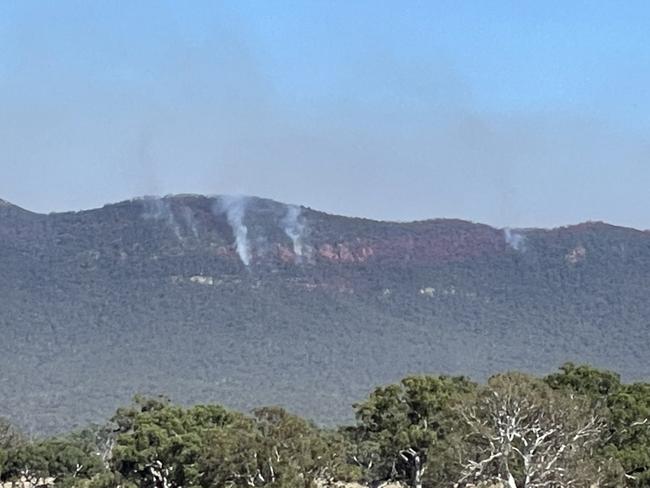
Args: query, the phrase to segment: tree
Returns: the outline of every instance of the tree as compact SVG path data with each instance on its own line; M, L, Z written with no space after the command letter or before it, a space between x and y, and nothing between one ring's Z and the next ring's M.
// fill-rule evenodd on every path
M278 407L265 407L253 410L253 416L256 428L263 441L264 450L270 467L274 463L285 468L290 466L290 470L296 473L305 486L311 486L316 479L332 479L341 455L330 437L309 422Z
M78 486L81 479L90 479L96 475L104 472L104 466L100 457L90 444L86 442L82 434L71 434L65 436L20 443L7 451L7 457L3 477L7 479L23 479L35 485L46 479L51 479L59 486L73 485Z
M559 368L560 372L548 376L543 380L554 389L567 389L596 400L604 399L621 391L623 388L619 375L613 372L601 370L585 365L576 365L570 362L567 362Z
M340 458L338 447L333 437L327 435L308 422L277 407L267 407L253 410L253 417L244 418L221 431L212 433L212 438L208 443L209 447L201 462L203 479L207 486L230 486L295 488L301 486L307 488L315 485L316 480L334 479Z
M591 399L595 408L606 407L605 413L608 421L607 442L602 449L602 455L616 459L622 465L628 486L650 487L650 414L650 385L644 383L622 384L619 376L612 372L599 370L588 366L577 366L571 363L567 363L560 368L560 372L546 377L545 381L554 389L585 395Z
M228 411L219 406L197 406L186 408L171 405L167 400L138 398L134 406L119 410L113 421L118 431L111 457L111 467L119 475L118 484L148 488L163 488L231 486L254 487L294 488L299 486L312 487L317 479L331 477L338 458L333 440L308 422L277 407L269 407L256 410L250 416Z
M200 486L201 474L198 468L198 463L206 447L206 442L210 437L210 433L220 430L239 419L241 415L229 412L219 406L197 406L187 409L172 405L164 399L150 399L137 397L134 406L126 409L120 409L113 420L117 427L118 433L111 457L111 467L126 481L143 488L171 488L185 486Z
M625 472L629 484L633 486L650 487L650 384L640 384L625 385L623 389L610 397L608 401L611 423L611 435L608 448L621 463Z
M364 454L370 475L377 479L389 479L405 481L414 488L421 488L424 483L444 480L453 461L454 437L461 419L457 414L459 405L474 393L476 386L463 377L429 376L407 377L399 384L376 389L366 401L356 406L357 428L348 430L364 447ZM368 451L369 447L374 447L374 454Z
M471 486L481 483L499 483L510 488L554 488L599 486L617 474L608 463L594 455L595 450L600 446L607 426L601 414L593 409L588 399L554 390L542 381L520 374L512 373L492 377L480 392L475 405L464 407L462 413L468 430L464 445L466 450L460 476L456 486Z
M342 478L348 481L359 481L369 483L376 479L376 466L381 464L380 452L381 448L380 444L374 439L369 438L368 433L363 426L348 426L340 428L341 450L344 454L347 468Z

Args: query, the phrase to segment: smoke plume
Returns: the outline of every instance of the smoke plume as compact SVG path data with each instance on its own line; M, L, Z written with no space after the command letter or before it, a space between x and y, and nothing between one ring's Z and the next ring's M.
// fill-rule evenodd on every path
M248 230L243 221L246 210L247 202L247 198L243 196L221 196L216 200L214 210L220 213L225 213L228 222L233 232L237 252L243 264L247 266L250 264L251 256L248 238Z
M525 236L512 230L508 228L504 228L504 238L507 244L513 249L517 251L525 251Z
M165 222L180 242L182 238L179 226L177 222L170 204L167 199L154 196L147 196L142 198L144 210L143 218L148 219L152 219Z
M195 239L199 239L199 234L196 222L193 215L192 209L184 205L181 210L181 215L185 223L187 228L191 231Z
M294 205L288 205L286 213L281 222L281 224L286 235L291 239L293 247L294 254L299 257L302 257L303 253L303 242L304 222L301 216L301 208Z

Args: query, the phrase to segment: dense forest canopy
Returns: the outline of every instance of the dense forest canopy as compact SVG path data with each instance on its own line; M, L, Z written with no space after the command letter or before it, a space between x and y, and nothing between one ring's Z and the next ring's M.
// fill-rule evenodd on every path
M555 229L497 229L484 225L445 219L406 223L383 222L329 215L315 210L257 198L231 198L179 195L127 201L88 211L41 215L7 204L0 206L0 330L2 334L0 409L17 426L31 434L64 432L105 418L137 393L164 394L185 404L216 403L246 412L257 405L276 404L323 424L336 425L354 418L347 405L363 399L374 387L417 373L464 375L483 381L498 371L515 370L544 375L568 359L618 371L626 381L650 379L647 351L650 347L650 233L598 223Z
M436 376L410 376L397 383L378 388L354 407L356 422L336 428L322 428L279 407L263 407L244 415L217 405L178 406L163 397L136 397L131 405L117 410L109 422L57 437L27 438L8 423L0 421L0 479L7 483L20 480L25 483L88 488L273 487L377 486L386 481L413 488L499 486L514 488L537 488L650 486L650 385L646 383L623 383L615 373L567 363L556 373L540 378L518 373L499 373L481 384L464 377Z

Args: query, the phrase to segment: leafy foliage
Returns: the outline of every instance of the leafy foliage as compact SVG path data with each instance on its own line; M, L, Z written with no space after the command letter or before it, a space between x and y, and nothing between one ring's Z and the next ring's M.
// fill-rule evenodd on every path
M23 440L5 449L5 462L0 471L0 479L17 479L21 478L36 484L38 480L53 479L56 484L62 486L76 486L76 479L89 479L103 472L104 465L93 443L88 441L93 435L89 430L80 433L29 442Z
M195 486L200 487L227 486L311 487L316 478L325 478L332 475L335 454L331 449L326 436L309 423L276 407L256 409L251 417L228 411L219 406L196 406L188 409L149 399L138 398L134 407L120 410L113 420L119 427L111 462L112 468L124 482L143 488Z
M643 383L623 384L617 374L607 371L598 370L588 366L579 366L569 363L560 368L560 373L549 375L545 381L554 388L566 390L588 396L596 404L607 408L608 416L608 441L603 449L603 454L619 460L629 482L636 486L650 487L650 413L650 385Z
M140 398L136 398L135 406L119 410L113 421L118 427L118 434L111 458L111 464L116 472L124 479L136 486L147 488L158 487L163 479L169 487L197 486L200 479L200 460L204 452L210 434L238 421L240 415L228 412L220 406L197 406L187 410L164 401Z
M372 446L373 454L366 453L364 457L376 460L364 476L369 479L399 479L411 481L423 477L431 483L443 479L453 461L451 448L456 441L459 421L458 407L473 394L476 386L463 377L442 377L420 376L404 378L400 384L379 388L372 393L368 400L356 406L358 425L356 429L356 441L367 450Z

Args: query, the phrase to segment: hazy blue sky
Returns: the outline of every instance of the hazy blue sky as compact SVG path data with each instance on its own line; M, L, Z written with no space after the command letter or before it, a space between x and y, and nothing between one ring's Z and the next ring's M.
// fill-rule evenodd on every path
M650 1L613 1L329 1L131 2L3 0L0 4L0 197L38 211L88 208L138 195L190 192L255 194L340 213L401 220L435 217L459 217L501 226L551 226L593 219L650 229Z

